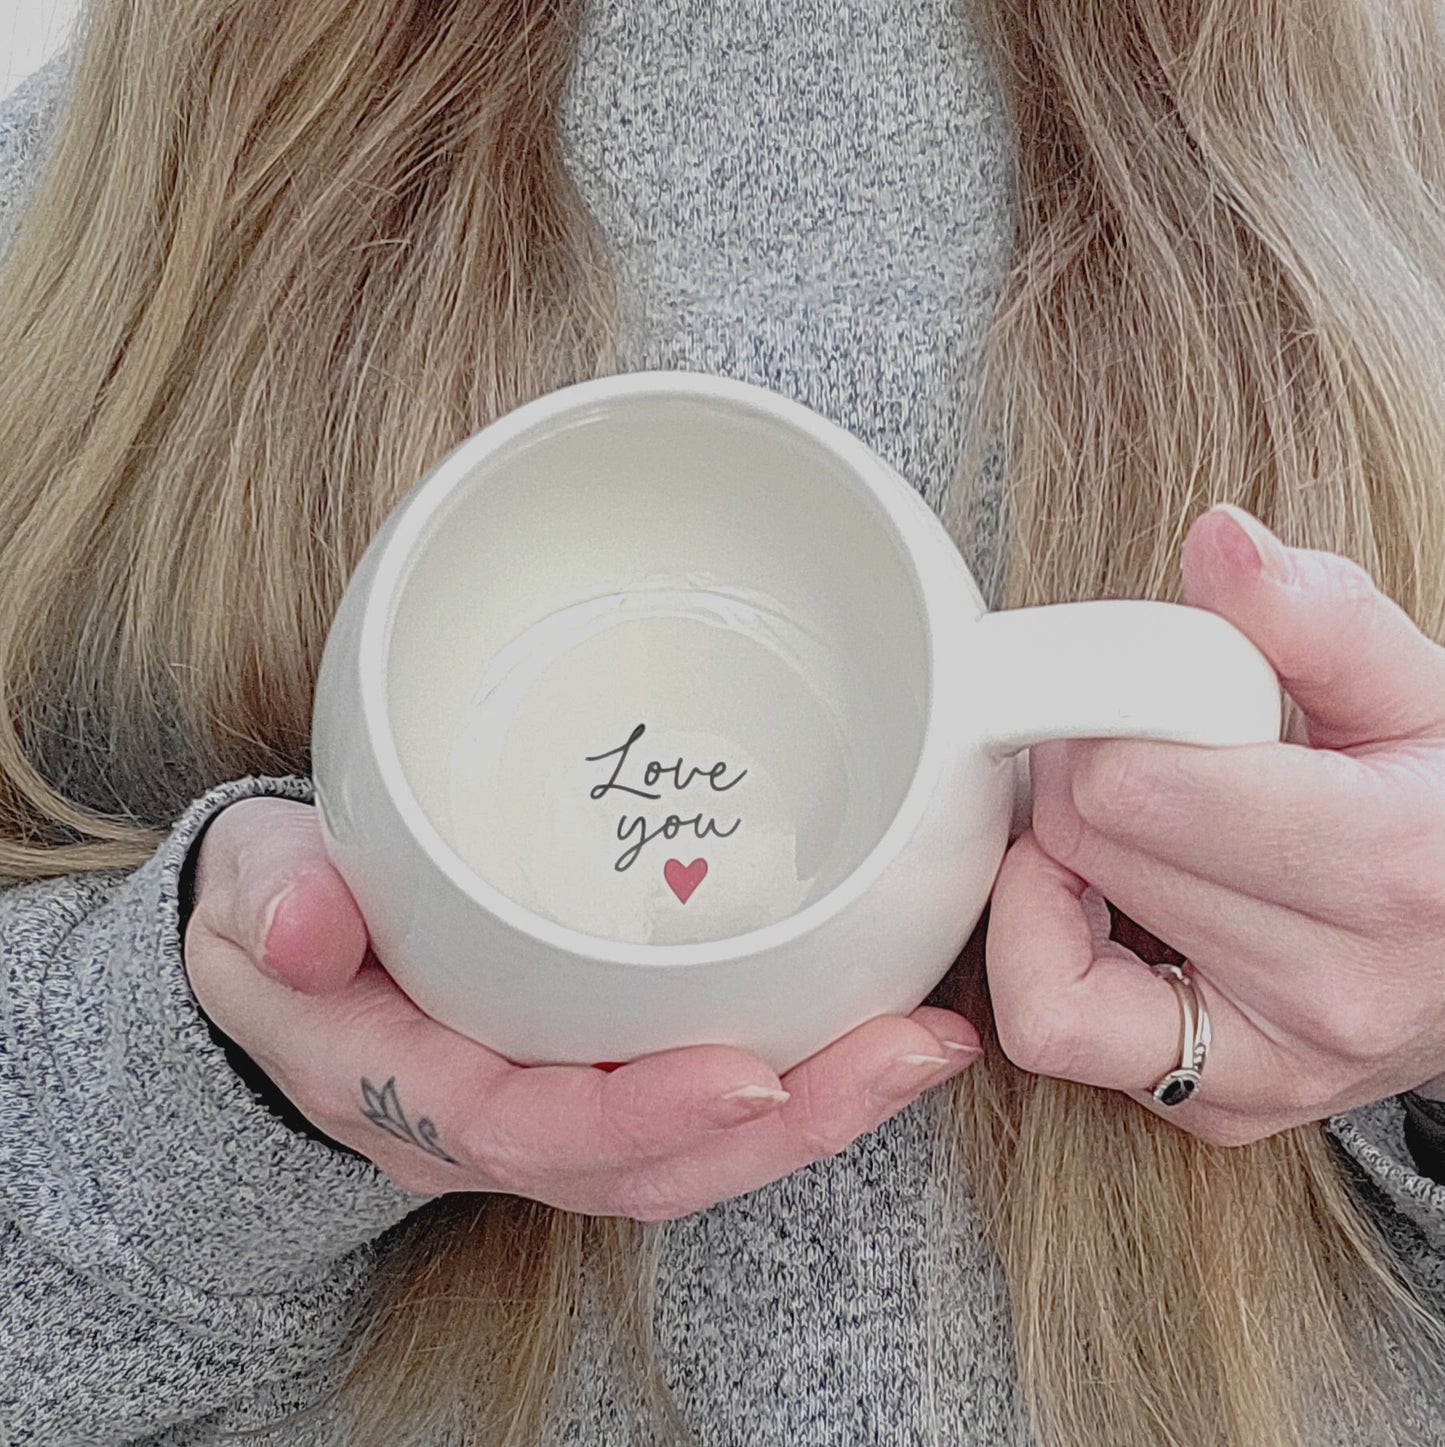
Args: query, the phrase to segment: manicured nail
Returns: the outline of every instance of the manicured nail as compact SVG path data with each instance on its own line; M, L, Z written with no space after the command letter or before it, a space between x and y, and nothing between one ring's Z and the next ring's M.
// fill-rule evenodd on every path
M749 1083L726 1093L721 1098L724 1104L724 1119L733 1123L741 1123L759 1118L775 1110L790 1099L790 1094L785 1090Z
M945 1056L928 1053L910 1052L897 1057L883 1070L877 1090L889 1098L909 1098L941 1072L948 1062Z
M1227 559L1236 566L1258 571L1274 582L1287 585L1295 583L1296 577L1294 565L1285 548L1272 533L1248 513L1231 504L1219 504L1213 510L1226 516L1234 526L1218 534L1219 544Z
M969 1055L976 1055L982 1053L978 1045L944 1039L940 1039L940 1043L945 1050L956 1054Z
M257 963L269 968L267 957L267 944L276 914L284 901L293 893L296 886L292 883L285 886L267 902L262 912L259 933L259 945L256 957Z

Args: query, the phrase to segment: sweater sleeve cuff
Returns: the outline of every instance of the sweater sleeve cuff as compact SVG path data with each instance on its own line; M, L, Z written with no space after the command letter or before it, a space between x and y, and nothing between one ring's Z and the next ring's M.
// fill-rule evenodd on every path
M1445 1185L1421 1174L1407 1144L1405 1131L1406 1113L1403 1099L1394 1097L1331 1119L1327 1127L1351 1160L1395 1212L1416 1227L1432 1251L1445 1253Z
M232 1070L266 1109L290 1130L318 1141L334 1150L363 1160L367 1158L347 1145L325 1134L299 1110L242 1047L223 1032L198 1001L197 1010L214 1042L223 1053ZM177 931L183 951L187 928L194 903L194 879L201 845L210 826L219 815L213 812L190 841L178 874ZM304 802L311 802L312 791L308 788Z
M403 1191L371 1162L288 1128L232 1069L199 1009L181 961L179 878L196 840L219 810L242 798L265 795L310 801L310 782L294 778L247 779L223 785L193 803L152 859L131 875L82 875L21 886L5 894L0 915L10 1027L18 1042L31 1122L14 1152L0 1151L0 1176L30 1230L76 1269L169 1300L165 1310L179 1319L204 1310L207 1297L293 1291L310 1277L322 1281L332 1263L396 1224L428 1199Z

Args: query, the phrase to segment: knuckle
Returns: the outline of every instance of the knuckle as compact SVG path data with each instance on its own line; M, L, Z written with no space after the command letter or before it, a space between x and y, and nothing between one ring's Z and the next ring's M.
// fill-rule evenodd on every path
M599 1153L606 1152L615 1166L656 1157L669 1143L661 1121L675 1119L674 1102L661 1099L646 1072L619 1069L601 1077L596 1089L596 1140Z
M1332 555L1307 561L1305 568L1307 579L1329 612L1331 643L1324 649L1308 637L1289 641L1282 669L1295 681L1317 689L1328 688L1344 671L1355 668L1358 647L1365 643L1381 597L1369 573L1353 559Z
M1365 1065L1388 1057L1397 1050L1404 1035L1387 1000L1370 994L1366 982L1356 979L1322 983L1301 1001L1300 1032L1328 1058L1355 1066Z
M1072 805L1086 826L1107 835L1127 834L1159 813L1162 804L1169 799L1174 772L1169 753L1157 747L1141 747L1136 741L1106 739L1080 752L1071 782Z
M1041 848L1053 859L1067 867L1079 861L1084 832L1084 822L1069 791L1058 789L1040 790L1034 798L1031 819L1032 831Z
M227 805L216 815L203 837L197 857L197 890L199 894L209 874L208 864L223 859L236 874L272 869L278 856L275 846L279 831L293 832L302 817L309 823L315 809L298 801L259 796L239 799Z
M599 1090L604 1137L622 1159L631 1159L654 1151L657 1146L657 1102L644 1085L642 1073L624 1069L604 1076Z
M788 1104L791 1134L808 1162L829 1158L846 1149L861 1132L835 1108L830 1108L827 1098L804 1084L793 1084L793 1098Z
M1057 1002L1040 998L1031 1001L1023 1007L997 1014L996 1027L1001 1047L1008 1058L1021 1069L1032 1074L1072 1079L1073 1068L1078 1060L1080 1035L1076 1016Z
M216 1011L225 1009L219 1002L220 996L214 988L213 976L221 963L212 932L205 922L205 917L197 907L187 923L183 939L182 962L187 978L198 1001L217 1025L225 1030L225 1022Z
M210 822L203 835L196 856L195 892L198 902L205 889L217 861L234 856L240 842L250 831L251 817L256 806L267 801L257 798L238 800L225 806Z
M660 1173L648 1171L628 1173L617 1188L614 1203L616 1213L628 1219L644 1223L653 1223L673 1220L689 1213L692 1208L683 1198L677 1184Z
M1354 559L1338 555L1332 563L1331 587L1347 621L1352 622L1373 610L1382 596L1369 572Z
M817 1121L803 1124L797 1132L797 1139L802 1151L803 1163L810 1163L831 1158L846 1150L862 1132L861 1128L844 1128L836 1122Z

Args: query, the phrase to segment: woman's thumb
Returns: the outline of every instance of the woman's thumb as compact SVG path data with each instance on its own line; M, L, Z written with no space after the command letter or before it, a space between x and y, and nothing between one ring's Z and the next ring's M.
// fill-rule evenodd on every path
M291 800L260 798L239 801L223 810L208 827L198 857L193 922L240 947L264 975L305 994L328 994L347 986L362 964L367 946L367 930L352 895L326 856L314 807Z
M1199 517L1187 537L1182 558L1186 601L1219 613L1240 628L1262 650L1303 712L1312 746L1336 748L1436 734L1445 726L1445 655L1355 563L1330 553L1285 547L1262 523L1240 509L1221 505Z

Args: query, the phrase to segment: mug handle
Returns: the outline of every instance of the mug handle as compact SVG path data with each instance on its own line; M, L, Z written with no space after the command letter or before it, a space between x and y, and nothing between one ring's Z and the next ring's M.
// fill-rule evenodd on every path
M983 613L975 625L976 685L982 697L984 746L1000 759L1035 743L1064 738L1132 737L1218 746L1274 742L1281 738L1282 698L1278 678L1264 655L1239 629L1215 613L1191 606L1143 600L1098 600Z

